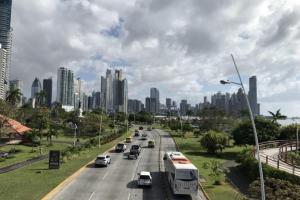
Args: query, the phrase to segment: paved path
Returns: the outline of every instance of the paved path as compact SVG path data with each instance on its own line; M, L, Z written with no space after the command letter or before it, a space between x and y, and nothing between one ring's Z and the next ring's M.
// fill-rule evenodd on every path
M4 167L0 168L0 174L9 172L26 166L40 161L48 158L48 154L46 155L44 155L29 159L28 160L17 163Z
M164 180L164 174L159 170L164 168L162 164L162 156L164 150L175 150L175 145L171 137L165 132L157 130L147 131L149 138L155 140L155 148L147 148L147 141L141 140L139 136L134 138L132 144L140 144L143 148L138 160L128 160L126 157L128 150L124 154L111 152L112 163L106 168L94 168L94 166L89 166L74 180L54 196L53 200L94 200L98 199L109 200L162 200L169 199L188 200L186 199L201 200L200 196L193 197L187 196L178 196L174 197L171 193L168 186ZM153 188L146 188L142 189L137 187L137 173L143 170L150 171L153 177ZM126 149L130 149L130 144Z
M266 163L266 156L268 156L268 165L273 166L271 167L277 168L278 164L277 161L278 163L279 148L271 148L269 149L265 149L260 151L260 157L262 162L265 163ZM293 174L293 167L290 165L280 160L279 161L279 169L295 175L300 176L300 170L299 168L295 168ZM295 148L292 149L295 150Z

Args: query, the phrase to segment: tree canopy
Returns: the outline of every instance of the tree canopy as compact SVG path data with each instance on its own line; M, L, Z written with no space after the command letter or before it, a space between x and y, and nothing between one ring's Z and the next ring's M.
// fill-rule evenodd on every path
M203 147L208 151L206 152L214 154L218 151L222 151L228 143L228 137L225 133L213 131L210 131L202 137L200 141L202 147Z

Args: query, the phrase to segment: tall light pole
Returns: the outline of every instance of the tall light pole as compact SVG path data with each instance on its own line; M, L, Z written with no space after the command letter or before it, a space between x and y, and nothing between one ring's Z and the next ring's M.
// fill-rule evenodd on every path
M299 139L298 134L298 125L297 120L296 122L294 118L293 120L292 118L293 122L294 120L296 125L296 152L298 152L298 146L299 142L298 144Z
M259 148L259 144L258 139L257 132L253 115L249 101L249 100L246 93L241 77L235 61L233 55L231 54L232 59L237 73L240 81L240 83L238 83L230 81L226 80L228 81L221 80L220 83L223 84L235 84L241 86L246 100L252 125L255 140L256 150L256 155L258 160L259 168L260 181L261 189L261 199L264 200L265 200L265 194L264 179L263 174L262 165L260 157Z
M101 113L100 120L99 131L98 142L98 146L99 150L101 146L101 140L100 136L101 138L102 124L103 110L101 107Z
M72 127L74 128L74 139L73 146L76 147L76 143L77 131L77 125L74 123L72 123Z

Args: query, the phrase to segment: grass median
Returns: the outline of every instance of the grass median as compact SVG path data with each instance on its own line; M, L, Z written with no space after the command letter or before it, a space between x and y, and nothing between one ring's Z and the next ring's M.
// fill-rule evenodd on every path
M194 135L189 135L183 138L178 136L175 132L168 129L164 129L172 135L180 151L184 153L193 163L197 167L199 171L200 176L204 177L205 181L202 185L210 198L213 200L236 199L240 199L242 196L230 183L226 181L225 174L220 177L222 185L215 185L214 182L215 181L214 177L210 175L211 173L211 169L204 168L204 163L214 160L218 161L222 164L229 161L234 161L237 155L244 147L235 146L229 148L225 148L222 153L215 155L208 154L200 145L200 138L192 136Z
M87 163L93 159L99 154L104 152L115 145L120 141L126 139L124 138L131 133L129 132L109 143L102 145L100 149L95 147L85 151L73 159L61 165L60 169L56 170L48 170L48 161L42 161L20 169L4 174L0 174L0 199L7 200L36 200L40 199L54 188L65 179L71 175Z

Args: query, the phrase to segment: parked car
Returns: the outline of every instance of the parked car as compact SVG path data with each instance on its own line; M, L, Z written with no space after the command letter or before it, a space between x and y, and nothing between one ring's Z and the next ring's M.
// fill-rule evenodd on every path
M128 159L137 159L138 158L138 154L135 152L130 151L128 155Z
M147 133L143 133L142 136L143 137L140 139L145 140L147 139Z
M125 144L123 143L118 143L115 148L115 151L118 152L122 152L126 151L126 147L127 148Z
M6 152L1 151L0 154L0 158L8 158L9 154L10 153Z
M141 146L139 145L132 145L130 151L131 152L135 153L139 155L141 151Z
M155 147L155 143L154 140L149 140L148 143L148 148L154 148Z
M110 165L111 163L111 157L109 155L105 154L101 155L98 155L95 161L95 165L96 167L99 166L103 166L107 167L109 163Z
M147 186L152 187L152 177L150 172L146 171L142 171L141 173L138 173L138 179L137 183L138 187Z
M140 136L140 134L138 130L136 130L134 134L134 136L137 136L135 137Z
M131 137L127 137L125 141L127 142L125 143L131 143L132 142L132 138Z
M141 126L140 125L139 130L143 130L143 126Z

